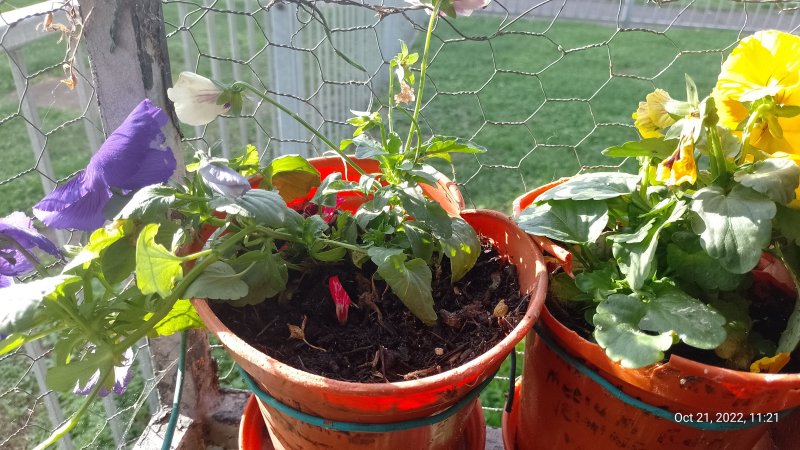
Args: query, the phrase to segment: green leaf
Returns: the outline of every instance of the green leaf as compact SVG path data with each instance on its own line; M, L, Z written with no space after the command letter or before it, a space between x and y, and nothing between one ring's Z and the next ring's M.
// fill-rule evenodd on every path
M368 253L372 260L378 267L378 273L389 285L394 293L417 318L427 325L433 326L437 320L431 289L432 275L429 267L423 260L418 258L406 261L406 255L399 249L391 249L375 247L369 249Z
M167 315L155 325L151 337L162 336L168 336L178 332L193 328L200 329L204 328L204 325L190 301L181 299L176 301L173 307ZM148 320L150 316L146 316L143 320Z
M136 247L130 240L124 239L114 243L103 252L100 258L100 265L102 269L103 275L108 282L112 284L120 283L127 279L135 270L136 266Z
M166 219L167 213L176 200L174 188L168 186L158 185L151 185L143 188L134 194L128 202L117 215L115 219L134 219L147 222L152 222Z
M395 191L401 202L405 210L417 221L423 223L429 227L435 236L441 239L447 239L451 237L453 232L451 219L439 204L426 198L419 187L415 186L400 189Z
M740 285L743 279L742 275L732 273L724 269L718 260L711 257L700 247L698 239L697 245L687 249L673 243L667 244L667 266L674 270L680 280L691 282L707 290L716 290L729 291L734 289Z
M777 105L773 108L772 113L779 117L787 117L785 118L794 117L800 115L800 106L794 105Z
M604 156L615 157L646 157L655 158L661 160L668 158L675 150L678 144L678 140L665 140L662 138L649 138L644 140L627 142L619 146L610 147L605 149L601 152Z
M355 156L358 158L362 158L366 159L375 157L375 156L387 154L387 151L383 148L382 144L366 134L361 134L353 139L353 142L356 146Z
M520 227L527 232L536 235L546 236L550 238L564 242L579 243L595 242L607 225L609 216L606 204L602 202L563 200L539 204L535 204L525 209L517 219Z
M390 132L388 135L386 149L390 154L395 155L400 154L403 147L403 142L399 135L395 132Z
M608 238L613 241L612 252L618 263L619 267L632 290L641 289L645 282L655 274L655 258L660 232L668 225L681 219L687 210L687 206L684 202L680 201L675 203L667 217L659 216L642 225L634 233L613 235Z
M260 189L251 189L242 196L235 199L230 199L223 197L216 198L211 202L211 206L221 211L246 217L250 217L260 224L270 228L278 228L285 227L292 228L299 227L304 220L301 215L288 207L283 199L277 192Z
M67 272L77 267L82 266L100 256L101 252L126 235L125 231L128 227L126 221L117 221L114 227L109 228L103 227L96 230L91 234L89 241L77 255L65 265L63 271Z
M183 275L181 264L182 260L170 252L161 244L157 244L154 240L159 228L159 224L148 224L141 231L138 238L136 248L136 275L137 285L143 295L158 293L162 298L166 298L171 292L176 283L182 279Z
M59 275L23 283L17 283L2 289L3 306L0 310L0 334L11 334L17 332L29 332L29 327L37 315L42 310L40 306L47 297L55 293L61 293L66 286L81 281L79 277L67 275Z
M398 248L372 247L368 249L368 254L370 258L376 266L380 266L388 263L389 260L394 257L403 256L403 250Z
M795 199L795 192L800 184L800 167L794 161L784 158L770 158L755 163L746 170L740 170L734 174L734 179L741 184L765 195L776 202L785 205L789 203Z
M434 136L423 146L423 152L422 156L425 158L437 158L446 160L448 162L452 162L452 153L476 154L485 153L486 149L470 142L466 142L458 138L442 136Z
M346 248L340 247L334 247L327 250L323 251L312 248L310 255L315 259L324 262L335 262L340 260L346 256L347 252Z
M797 245L800 245L800 223L800 210L789 208L778 204L775 219L773 222L775 228L787 239Z
M591 271L586 271L578 273L575 277L574 283L578 289L584 293L589 294L596 300L600 300L604 299L611 294L615 293L622 287L618 281L619 273L613 263L606 263L601 268Z
M262 252L247 253L248 258L240 258L233 263L235 268L240 271L248 269L241 278L249 287L248 294L238 300L232 302L233 305L239 306L259 303L278 294L286 289L286 285L288 281L288 269L285 262L280 255ZM249 266L253 261L256 265Z
M238 172L242 175L246 177L256 174L259 170L260 160L257 148L252 145L247 145L242 155L231 160L229 164L228 164L230 168Z
M271 183L279 192L284 201L288 202L297 198L305 197L312 188L320 185L320 174L304 157L297 155L285 155L275 158L269 165L266 171L271 177Z
M49 388L58 392L68 392L73 390L78 383L82 386L98 371L104 372L112 368L114 364L114 358L109 349L104 350L98 349L96 353L92 353L80 360L74 359L67 364L59 364L48 369L46 377L46 383ZM98 383L107 384L107 380L98 380ZM113 378L113 369L110 374Z
M329 175L322 181L311 201L316 204L323 206L335 207L338 193L343 192L351 192L359 190L359 184L341 179L342 174L337 172Z
M413 224L413 220L403 224L406 235L411 245L412 253L414 256L429 262L432 257L434 248L432 234Z
M0 340L0 356L4 355L15 350L23 345L26 341L25 334L20 334L13 333Z
M480 241L475 231L467 222L460 218L452 218L452 234L449 238L440 240L444 252L450 260L451 268L451 283L455 283L468 273L476 263L480 253L481 245Z
M598 344L603 348L609 358L627 368L639 368L659 362L664 358L664 352L670 348L673 342L672 333L666 332L656 335L647 334L640 330L638 324L647 312L647 306L639 297L617 294L613 294L598 305L593 321L595 327L594 336Z
M302 237L306 244L309 246L313 245L324 233L330 227L320 215L312 215L305 219L302 230Z
M440 10L441 12L445 13L448 17L452 18L456 18L457 14L455 8L455 4L454 2L446 1L441 1Z
M723 343L727 336L725 328L726 320L721 314L712 308L687 294L681 290L667 283L654 283L654 292L656 296L647 303L647 311L638 324L640 329L658 333L674 333L685 343L693 347L703 349L714 349Z
M568 181L552 188L538 197L535 202L542 202L552 200L600 200L613 198L628 194L634 191L639 181L639 176L620 172L598 172L584 174L573 177Z
M576 279L571 278L566 272L560 272L555 275L550 277L549 286L550 293L554 299L564 302L581 301L590 301L592 298L576 286Z
M427 164L421 164L415 168L408 171L408 174L411 175L413 180L420 183L426 183L430 185L435 185L442 179L443 175L435 168Z
M727 194L719 187L713 186L704 188L697 192L691 204L691 209L699 215L703 223L703 229L699 232L702 246L707 253L720 261L721 265L730 272L742 274L750 271L758 263L763 249L769 244L772 231L771 220L776 215L776 205L766 197L746 187L736 186Z
M203 271L193 283L186 289L185 296L191 298L203 298L221 300L235 300L244 297L248 292L248 286L230 265L220 261L216 261Z

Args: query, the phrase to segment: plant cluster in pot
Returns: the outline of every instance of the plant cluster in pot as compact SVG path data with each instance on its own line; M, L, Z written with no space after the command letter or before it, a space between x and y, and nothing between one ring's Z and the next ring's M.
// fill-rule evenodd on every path
M488 2L417 1L432 11L417 83L413 69L419 58L405 47L391 62L388 121L378 112L355 113L353 138L336 144L258 88L239 81L227 86L192 73L183 73L168 94L181 121L201 127L223 114L238 115L248 94L296 119L336 155L308 160L296 155L281 156L262 167L257 150L249 145L237 159L225 160L200 149L181 180L169 180L177 166L171 150L163 145L167 114L144 99L81 171L34 206L33 213L48 227L89 231L87 244L60 250L39 233L31 219L19 212L0 221L0 295L14 302L0 314L0 354L51 334L58 338L47 380L51 388L87 396L79 410L38 447L48 447L71 430L98 396L123 392L130 378L134 344L144 337L170 334L203 325L216 335L252 380L274 448L482 448L484 431L477 394L532 326L543 303L547 280L540 251L510 219L493 211L462 211L458 190L429 163L433 158L450 162L453 154L485 151L458 138L437 136L424 139L418 122L432 30L441 14L466 14ZM390 118L402 112L411 122L404 140ZM40 276L21 281L17 278L36 269Z
M798 199L800 179L800 66L796 58L800 37L777 31L762 31L741 40L724 63L713 93L702 99L687 75L687 100L676 100L660 88L646 97L632 117L643 139L604 150L605 155L638 159L639 174L612 172L587 173L546 185L515 200L515 220L558 262L551 274L548 298L540 327L527 340L524 369L514 410L503 418L506 448L533 449L637 448L658 449L752 449L772 425L778 427L800 403L800 303L797 298L800 251Z

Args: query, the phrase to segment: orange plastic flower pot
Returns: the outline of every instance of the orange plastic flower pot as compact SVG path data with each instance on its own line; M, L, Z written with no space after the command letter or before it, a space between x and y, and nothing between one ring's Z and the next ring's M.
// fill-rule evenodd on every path
M523 319L505 338L488 352L457 368L419 380L375 384L343 382L307 373L280 362L253 348L228 329L211 310L206 300L194 299L193 304L209 330L215 334L239 365L243 367L265 391L282 403L304 413L334 421L369 424L392 423L424 418L442 411L456 403L473 389L495 373L511 350L529 331L541 310L546 290L546 277L541 253L528 237L507 217L492 211L464 211L461 216L480 233L493 240L499 251L517 266L522 294L530 295L529 306ZM389 433L342 432L314 426L290 417L261 402L260 407L276 449L310 449L325 448L348 449L453 449L459 446L470 415L469 406L445 420L433 425Z
M616 395L576 369L576 365L569 363L555 352L533 331L527 336L523 375L518 385L519 395L511 413L504 416L503 435L507 449L531 450L612 449L706 449L751 450L778 417L773 414L800 406L800 374L764 374L735 371L695 362L673 354L667 362L639 369L625 369L609 360L602 348L588 341L556 320L545 308L541 315L541 326L556 346L628 396L671 413L673 421L657 417L623 401ZM757 422L753 427L721 431L700 429L685 425L689 422L714 422L718 425L744 421ZM547 186L518 199L514 205L522 205L516 211L523 209Z
M267 432L266 425L260 411L257 397L253 394L248 400L240 423L239 438L239 450L273 450L274 448ZM466 408L469 412L462 438L455 448L459 450L484 450L486 435L485 420L480 402L477 398Z
M280 402L303 413L333 421L367 424L388 424L425 418L441 412L457 403L479 385L494 374L515 345L524 338L536 320L543 304L547 281L543 258L537 246L507 217L495 211L462 211L461 216L480 233L493 241L501 254L517 267L521 294L530 296L528 308L522 320L506 337L488 352L457 368L418 380L377 384L343 382L311 374L292 367L263 354L239 338L220 321L204 299L192 299L193 304L209 331L215 334L235 360L256 382L263 390ZM259 405L275 449L314 449L323 448L346 449L456 449L463 445L463 435L472 418L473 402L442 422L407 430L381 433L333 431L297 420L260 401ZM450 214L457 214L463 203L455 185L444 179L435 186L422 186L428 196L437 200ZM336 157L325 161L311 160L323 177L335 170L343 170L342 162ZM366 171L373 171L372 161L357 161ZM359 179L356 170L348 170L343 179ZM201 232L197 242L201 242L211 233ZM483 441L483 433L475 439Z

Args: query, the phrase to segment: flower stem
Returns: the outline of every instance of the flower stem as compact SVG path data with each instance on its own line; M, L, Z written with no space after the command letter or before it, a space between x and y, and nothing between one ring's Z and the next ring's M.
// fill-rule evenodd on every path
M246 89L250 91L287 114L326 144L330 148L346 161L350 165L361 175L367 175L365 171L360 167L336 145L307 122L298 115L278 102L268 96L255 87L246 82L238 81L232 85L232 89Z
M723 185L727 183L728 179L728 173L726 166L725 157L722 148L721 140L716 125L706 127L707 139L710 147L711 159L710 167L714 180Z
M103 382L97 382L87 397L76 412L62 425L54 431L49 437L34 448L34 450L42 450L52 445L58 441L74 427L87 411L94 402L99 391L103 386ZM103 372L98 380L105 380L109 375L113 369L113 366Z
M420 70L420 78L414 111L412 118L412 125L405 145L405 149L409 149L415 129L418 136L419 130L417 124L423 98L423 94L428 64L429 52L432 34L436 24L438 17L442 0L435 0L433 10L430 17L428 27L426 31L426 36ZM414 160L417 160L416 150Z
M387 117L389 128L390 134L393 130L392 114L393 108L393 94L394 84L393 82L394 78L394 74L392 74L390 69L389 79L388 108Z
M271 237L289 242L300 243L304 242L302 239L290 234L277 231L270 228L260 227L259 231ZM323 243L340 247L354 251L366 253L368 248L356 245L329 239L320 238L315 240Z

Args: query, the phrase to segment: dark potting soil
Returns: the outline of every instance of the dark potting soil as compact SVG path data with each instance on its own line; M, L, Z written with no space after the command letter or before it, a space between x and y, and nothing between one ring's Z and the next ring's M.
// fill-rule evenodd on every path
M528 298L520 296L516 268L498 255L497 251L484 239L481 253L473 269L455 285L451 285L449 263L434 268L432 287L435 306L439 319L435 326L424 326L388 288L385 282L372 277L376 268L368 262L361 271L351 264L323 265L302 273L290 272L289 288L294 291L290 300L283 302L270 298L257 305L237 307L221 302L211 302L211 307L224 324L252 346L274 358L301 370L334 379L358 382L391 382L421 378L459 366L489 350L513 329L524 315L528 305ZM341 325L337 320L334 303L328 288L328 278L336 274L353 302L346 325ZM297 333L302 327L305 341ZM294 327L294 337L290 336L290 325Z
M794 308L796 299L788 296L780 289L766 283L761 283L748 289L748 295L751 300L749 314L753 321L751 329L761 336L777 344L781 334L786 328L789 317ZM585 311L575 309L582 303L558 300L548 295L546 306L553 316L560 322L590 342L596 342L592 335L593 329L586 320L584 315ZM666 361L671 353L704 364L720 367L728 367L728 362L717 356L713 350L704 350L680 343L673 346L665 355ZM800 349L792 353L789 363L779 373L800 373Z

